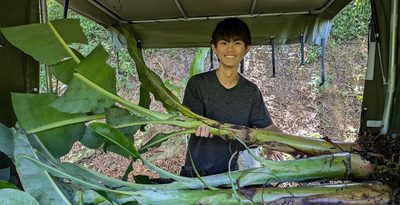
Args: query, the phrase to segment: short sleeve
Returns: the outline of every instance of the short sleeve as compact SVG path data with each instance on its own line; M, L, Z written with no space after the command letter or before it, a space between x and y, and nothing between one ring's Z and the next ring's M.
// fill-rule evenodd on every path
M199 84L198 79L197 81L196 76L193 76L188 82L187 86L185 90L183 101L183 105L187 106L192 111L197 114L205 116L204 115L204 109L205 111L204 104L204 100L201 96L200 90L198 89L200 85Z
M249 122L249 126L252 127L259 128L263 128L267 127L272 124L273 124L272 120L266 107L261 93L258 88L256 89L250 113Z

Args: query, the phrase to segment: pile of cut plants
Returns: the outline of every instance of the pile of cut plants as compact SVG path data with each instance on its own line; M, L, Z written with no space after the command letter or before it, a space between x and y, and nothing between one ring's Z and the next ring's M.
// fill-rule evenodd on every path
M169 204L173 205L180 204L388 204L398 202L397 195L399 168L399 147L395 138L381 137L388 140L391 148L377 153L369 143L369 137L360 143L338 142L325 138L319 139L289 135L223 123L198 115L180 103L178 99L164 84L161 78L146 66L136 40L124 27L118 26L112 28L126 40L129 53L135 63L140 82L140 100L138 104L130 102L116 94L116 71L106 63L109 55L100 44L86 56L73 49L71 45L86 43L87 39L83 33L78 20L64 19L41 24L34 24L5 28L1 28L1 32L9 42L38 61L49 66L52 74L69 88L58 96L52 93L29 94L25 93L12 93L12 104L19 122L13 129L0 125L0 150L14 161L24 191L7 182L0 180L0 204ZM252 156L261 163L261 167L202 177L190 178L175 175L156 166L145 157L145 153L172 138L183 137L195 133L197 126L209 126L211 133L230 140L237 140L245 145L254 144L276 151L308 157L293 160L279 161L266 160L256 156ZM126 168L128 174L132 169L132 164L140 161L170 183L157 184L142 175L134 176L135 183L108 177L76 164L62 162L58 159L68 153L72 146L77 141L90 149L101 149L131 158L131 165ZM178 131L157 134L141 146L135 146L135 133L149 124L157 124L178 127ZM167 112L149 110L151 96L162 103ZM287 182L318 182L316 183L300 183L296 186L278 186ZM333 183L319 183L326 180Z

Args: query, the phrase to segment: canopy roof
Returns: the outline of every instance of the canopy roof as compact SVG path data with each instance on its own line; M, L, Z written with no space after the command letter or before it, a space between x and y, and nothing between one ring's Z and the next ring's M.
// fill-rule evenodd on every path
M306 42L312 42L319 44L322 38L327 38L331 27L330 20L351 0L242 0L169 0L70 0L69 8L107 27L120 24L127 25L128 29L133 33L140 42L143 48L182 47L194 47L209 46L211 33L216 24L222 19L228 17L238 17L247 22L252 32L254 44L269 44L272 37L276 43L298 43L302 34ZM65 0L59 0L62 4Z

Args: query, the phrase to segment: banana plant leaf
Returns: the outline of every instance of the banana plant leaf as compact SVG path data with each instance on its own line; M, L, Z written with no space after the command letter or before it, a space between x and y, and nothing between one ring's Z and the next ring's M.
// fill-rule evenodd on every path
M74 142L80 139L84 133L84 122L88 120L86 114L70 114L61 112L49 106L53 102L57 99L57 96L53 94L26 94L12 93L12 104L17 117L23 128L29 133L36 133L45 146L47 147L54 156L59 157L65 155L71 148ZM61 126L65 122L66 126L45 130L50 125L55 125L59 124Z
M105 197L104 197L95 191L93 190L85 190L83 191L82 192L82 197L76 196L75 202L76 201L78 205L78 203L87 204L91 204L95 205L99 204L104 205L114 205Z
M111 107L115 102L115 100L110 98L99 92L98 92L78 78L73 77L66 92L51 105L58 110L69 113L86 113L90 112L97 113L104 113L105 109ZM102 46L100 45L93 50L90 54L79 63L75 69L78 72L87 79L107 91L115 95L116 89L115 69L111 68L106 62L109 56Z
M184 81L184 84L186 87L187 83L191 77L197 74L205 72L204 71L204 62L210 49L208 48L200 48L195 57L189 71L189 75L187 77Z
M175 92L175 93L179 98L181 95L181 91L183 87L179 85L176 85L173 83L168 79L164 81L164 83L165 87L173 92Z
M7 155L10 159L13 159L13 146L10 146L14 144L13 139L13 134L11 129L0 123L0 152L2 152Z
M69 58L52 65L49 66L50 70L51 73L59 80L63 83L65 84L69 84L72 79L75 68L77 66L77 62L72 58ZM84 56L74 49L71 49L77 57L81 60L85 57Z
M92 149L98 149L104 146L106 140L100 136L100 135L93 131L90 127L86 127L85 132L81 139L79 140L84 146L89 148Z
M94 131L106 139L113 144L116 150L120 154L125 156L129 155L133 159L141 159L146 166L160 174L161 177L170 178L176 180L180 182L189 181L194 181L194 179L175 175L159 168L142 157L135 147L134 143L130 141L120 132L116 129L106 124L100 123L93 123L88 126Z
M5 28L1 28L1 31L7 40L16 47L20 49L38 61L48 65L54 64L66 58L71 57L70 53L65 49L66 44L77 43L87 43L87 39L83 32L77 19L65 19L61 20L57 20L51 21L45 24L44 23L38 24L32 24ZM60 38L64 39L65 44L60 41Z
M37 167L30 161L24 158L20 157L21 155L28 156L34 159L39 159L34 150L34 149L29 142L24 132L20 129L14 134L14 147L15 165L24 189L28 193L36 199L41 204L56 205L71 204L70 201L59 188L57 185L58 182L51 177L47 172Z
M113 107L106 110L106 123L113 127L122 127L117 130L119 130L130 139L133 139L134 134L138 131L141 126L139 125L133 126L129 126L125 127L126 124L134 122L146 121L146 118L141 117L137 116L132 113L129 112L129 111L119 107Z
M109 141L113 144L118 145L116 146L120 148L114 151L123 152L121 153L125 156L130 156L134 158L140 158L140 154L139 153L135 147L134 143L130 140L122 133L116 129L106 124L100 123L91 123L89 126L91 129Z
M0 204L5 205L40 205L38 201L35 200L32 196L25 192L18 190L14 189L10 189L6 188L7 189L0 189Z
M143 85L140 85L140 93L139 106L143 107L148 109L151 103L150 93L146 89Z
M164 84L160 77L150 69L146 65L143 58L141 51L138 47L136 39L123 27L115 28L124 35L126 39L128 47L128 51L132 59L134 60L141 84L145 89L153 94L156 100L161 102L168 112L174 112L178 111L188 116L198 118L202 118L202 117L194 113L180 103L179 98L174 95Z

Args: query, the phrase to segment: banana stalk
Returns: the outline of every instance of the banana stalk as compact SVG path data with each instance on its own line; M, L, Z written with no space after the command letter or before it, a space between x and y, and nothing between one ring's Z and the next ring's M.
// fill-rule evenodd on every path
M368 179L376 170L376 167L368 161L362 159L361 156L354 154L340 153L338 154L321 156L295 160L283 161L264 161L263 164L265 167L249 169L242 171L237 171L202 177L202 181L199 179L193 179L186 181L178 181L166 184L164 188L170 187L176 189L202 189L207 188L205 184L215 187L231 187L232 181L235 186L241 187L253 185L267 184L285 182L297 182L301 181L346 179L351 180L351 179L362 180Z
M340 184L330 185L308 186L281 188L271 187L242 189L236 190L237 194L234 194L232 190L182 190L176 191L156 190L138 191L129 196L122 197L118 199L121 203L132 201L136 201L141 204L152 205L164 204L165 205L186 205L191 204L214 205L258 204L272 204L276 205L283 204L296 204L300 205L307 204L387 204L392 201L392 190L389 186L373 183L354 183L350 184Z

